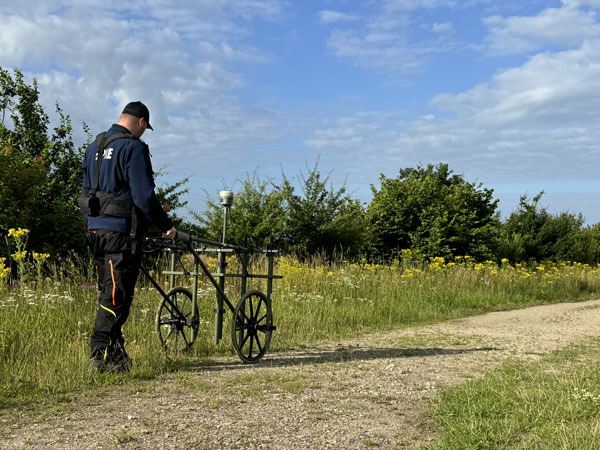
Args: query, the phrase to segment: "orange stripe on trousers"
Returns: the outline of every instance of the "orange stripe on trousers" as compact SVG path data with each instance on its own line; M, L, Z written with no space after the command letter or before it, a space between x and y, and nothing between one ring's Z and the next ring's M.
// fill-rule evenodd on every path
M115 279L114 275L113 264L112 260L109 260L110 267L111 271L111 277L113 285L112 290L112 301L113 307L115 304L115 294L116 290Z

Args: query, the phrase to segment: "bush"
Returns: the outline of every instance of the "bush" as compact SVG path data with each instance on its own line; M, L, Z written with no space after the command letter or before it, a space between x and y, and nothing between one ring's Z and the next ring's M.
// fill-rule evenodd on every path
M512 213L502 227L498 248L498 256L506 258L513 262L527 261L531 260L540 261L546 260L559 261L576 261L590 264L598 261L598 254L599 230L598 225L587 229L583 227L584 221L583 216L565 212L554 215L549 212L539 204L544 192L542 191L530 200L526 195L521 197L518 209Z
M379 190L372 186L373 199L367 209L367 218L372 253L388 258L396 257L402 249L417 249L427 256L451 257L468 255L481 259L492 258L499 226L499 221L496 214L498 200L492 199L493 190L465 181L462 175L453 175L447 164L440 164L435 166L402 169L396 178L390 179L381 174L380 179L381 186Z

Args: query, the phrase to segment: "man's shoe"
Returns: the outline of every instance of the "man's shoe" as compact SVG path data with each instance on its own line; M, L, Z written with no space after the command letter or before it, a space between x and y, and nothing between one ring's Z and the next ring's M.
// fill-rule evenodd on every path
M88 371L91 373L97 373L95 372L104 373L106 370L106 364L103 360L96 358L93 357L89 359L88 364Z
M132 366L132 359L128 355L122 343L117 343L114 347L112 351L109 356L109 360L113 367L114 372L122 373L129 372Z
M117 373L126 373L130 371L132 367L132 359L128 357L121 359L120 361L116 361L112 363L113 371Z

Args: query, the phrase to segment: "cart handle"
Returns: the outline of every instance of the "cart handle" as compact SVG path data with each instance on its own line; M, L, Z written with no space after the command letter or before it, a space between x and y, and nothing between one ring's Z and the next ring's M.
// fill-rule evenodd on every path
M192 242L205 244L214 246L222 248L227 248L242 251L248 251L249 249L241 246L230 244L204 239L189 235L188 233L177 231L174 240L176 242L185 244L189 246Z
M174 236L174 241L183 243L187 244L191 242L192 238L190 235L184 232L180 231L176 231L175 238Z

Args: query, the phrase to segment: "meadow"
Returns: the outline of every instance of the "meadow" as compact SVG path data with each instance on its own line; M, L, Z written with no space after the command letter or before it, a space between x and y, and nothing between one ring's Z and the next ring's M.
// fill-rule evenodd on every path
M591 299L600 293L600 269L576 263L549 263L530 266L474 261L467 256L448 261L441 258L426 260L415 251L405 250L401 260L386 264L353 263L341 260L335 263L325 263L323 257L303 262L288 256L278 257L275 271L284 278L274 282L273 315L276 326L270 352L305 345L318 340L331 340L369 332L395 329L487 312L560 301ZM96 310L97 289L93 274L86 275L83 269L88 262L75 255L60 260L46 254L28 253L22 248L26 234L12 237L14 241L12 257L16 260L20 279L10 279L6 261L0 261L0 373L0 397L5 403L47 394L68 392L100 383L110 383L115 376L93 375L85 370L88 358L88 342ZM231 315L226 316L224 338L219 345L214 345L214 290L206 280L199 285L200 333L191 352L181 356L165 355L161 349L154 331L154 320L160 297L144 278L140 278L131 315L124 329L128 350L136 363L130 377L152 377L214 355L233 354L228 329ZM167 260L159 260L153 271L165 288L169 287L168 277L160 275L161 267L166 267ZM227 293L235 300L238 295L239 285L228 281ZM178 277L175 284L191 286L191 278ZM248 287L265 290L265 281L258 281ZM252 270L266 272L260 260ZM235 262L232 258L228 271L236 271ZM206 262L214 267L216 260L210 257Z
M512 309L547 303L597 298L600 292L600 268L569 262L526 265L490 261L478 262L467 256L448 261L441 258L425 259L416 251L404 250L400 259L387 264L371 264L366 261L352 262L341 260L331 263L317 257L306 261L283 255L277 258L275 270L284 279L274 281L273 314L276 327L269 352L308 345L313 342L354 336L369 332L389 330L431 323L493 311ZM191 351L180 355L167 355L161 349L154 331L155 316L160 297L144 278L140 278L130 318L124 328L127 348L135 363L130 374L100 374L87 372L89 338L95 316L97 292L94 276L83 270L90 262L75 255L60 259L47 254L29 253L17 243L26 239L26 233L15 237L16 229L9 242L19 278L13 278L7 268L8 261L0 260L0 408L11 408L33 402L69 396L101 386L156 378L162 374L208 363L215 355L234 355L229 337L230 313L226 314L224 337L219 345L214 345L214 290L206 280L199 285L200 334ZM169 278L159 273L168 266L168 260L159 258L151 269L164 288L169 288ZM227 293L236 301L239 296L239 283L228 281ZM266 273L265 261L255 261L252 271ZM191 278L179 276L175 284L191 287ZM266 290L265 281L255 281L248 287ZM236 271L236 261L231 258L228 271ZM208 265L214 267L216 259L207 257ZM471 395L472 384L463 395Z

